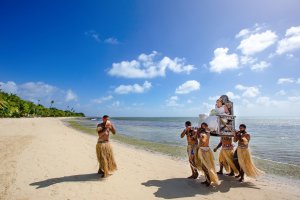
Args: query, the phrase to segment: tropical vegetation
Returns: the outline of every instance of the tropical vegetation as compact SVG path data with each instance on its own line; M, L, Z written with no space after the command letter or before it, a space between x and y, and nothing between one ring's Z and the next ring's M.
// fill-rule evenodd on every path
M39 103L37 104L32 103L34 102L24 100L15 94L12 94L6 93L0 90L0 116L1 118L12 117L16 118L19 117L85 117L84 113L77 113L73 108L69 110L69 105L66 110L61 110L54 107L53 108L54 100L50 101L51 105L49 109L45 107Z

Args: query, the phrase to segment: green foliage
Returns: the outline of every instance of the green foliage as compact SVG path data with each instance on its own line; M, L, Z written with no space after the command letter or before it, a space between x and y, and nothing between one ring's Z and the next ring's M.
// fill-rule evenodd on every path
M7 106L7 102L5 100L1 99L1 95L0 98L0 109L2 109L6 107Z
M73 110L71 111L69 110L65 110L65 111L57 109L53 107L52 106L54 102L52 99L51 104L51 108L47 108L39 104L37 105L32 102L23 100L21 98L14 94L10 94L0 91L0 116L1 118L8 117L82 117L86 116L82 113L77 113Z

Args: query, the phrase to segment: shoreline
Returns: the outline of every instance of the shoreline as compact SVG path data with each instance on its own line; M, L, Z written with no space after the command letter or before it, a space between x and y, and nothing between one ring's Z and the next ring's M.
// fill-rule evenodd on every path
M196 180L186 179L191 174L187 161L173 158L169 156L151 152L128 144L111 141L118 166L118 170L106 179L102 179L96 174L98 167L95 152L96 137L91 134L87 134L64 125L63 119L52 118L40 119L0 119L0 140L11 148L2 148L0 154L1 162L0 169L1 175L7 175L4 184L0 184L0 199L38 199L99 199L99 195L103 199L154 199L158 198L169 199L181 198L186 199L197 199L201 198L217 200L252 199L287 199L292 200L300 198L299 185L297 181L285 180L275 177L263 176L257 179L246 178L244 183L240 183L234 178L220 175L220 185L208 188L199 183L204 179L202 175Z
M137 148L143 149L147 151L164 155L184 161L186 157L186 147L178 146L167 144L159 143L143 140L137 139L120 133L116 135L112 135L111 139L118 142L131 145ZM300 182L300 166L295 165L286 163L278 162L253 156L253 160L258 167L264 171L268 171L267 174L271 176L279 177L285 179L289 179ZM80 131L84 133L87 133L92 135L97 136L94 128L89 128L84 126L75 121L70 120L66 119L68 120L63 120L65 125ZM218 168L218 153L214 153L215 161Z
M148 145L158 144L156 143L148 141L142 141L128 136L122 135L121 137L115 138L116 135L112 135L111 140L121 145L125 145L129 144L128 148L136 149L155 154L169 158L173 160L182 162L183 164L187 164L188 162L187 160L186 149L185 147L181 147L182 153L182 156L178 156L178 154L174 153L175 152L169 153L171 151L162 151L166 149L162 148L155 149L157 148L147 149L150 146ZM286 184L290 184L290 182L292 182L300 187L300 176L296 178L294 177L290 177L281 175L265 173L264 177L268 181L272 181L277 183L275 184L280 184L283 182ZM79 131L84 134L87 134L92 136L97 137L97 135L95 129L91 129L83 126L72 120L70 125L68 121L62 120L66 126L67 126ZM164 148L169 148L170 145L165 145L161 143L157 145L162 145L166 147ZM216 168L216 170L219 166L219 163L215 159ZM291 164L281 163L285 165L289 165L294 166ZM214 153L214 157L216 158L217 153ZM275 163L276 164L278 163L274 161L270 161ZM180 146L175 146L179 147L180 149ZM138 141L137 143L135 142ZM265 159L260 159L263 160Z

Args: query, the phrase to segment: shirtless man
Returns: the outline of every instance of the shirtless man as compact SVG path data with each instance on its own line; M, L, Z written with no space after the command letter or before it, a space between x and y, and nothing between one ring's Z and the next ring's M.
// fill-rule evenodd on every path
M208 125L205 123L201 123L201 128L198 133L199 143L199 147L197 155L195 161L198 169L203 171L205 175L205 179L207 179L201 184L205 184L207 187L211 185L211 182L218 184L219 180L215 170L214 159L213 154L209 146L210 135L209 132Z
M222 148L219 155L219 162L220 168L219 172L216 173L219 174L223 174L223 166L225 169L228 173L227 175L230 176L234 176L234 173L238 174L239 172L236 167L233 160L234 148L233 144L232 143L232 137L229 137L223 136L220 138L220 142L217 147L214 148L214 152L216 152L222 145Z
M109 173L115 171L117 168L113 153L112 148L109 142L109 135L111 131L115 135L116 131L113 125L109 120L109 116L105 115L101 118L103 122L97 125L98 141L96 146L96 150L97 158L99 163L99 167L98 174L101 174L102 177L107 177Z
M187 178L191 179L195 179L198 177L198 173L197 170L194 165L194 156L195 148L197 147L198 143L198 141L196 137L195 138L196 133L193 129L192 131L192 125L190 121L186 121L185 124L185 128L182 132L180 136L182 138L186 136L187 142L188 143L187 148L187 152L190 164L191 172L192 170L192 175Z
M245 172L247 176L255 178L256 177L263 173L263 172L256 168L252 160L252 156L248 147L248 146L250 139L250 134L246 132L246 125L242 123L239 127L239 131L235 133L234 140L234 142L238 142L238 146L235 152L234 153L234 160L236 167L239 171L239 175L235 177L240 177L239 181L242 182L244 181L244 174Z

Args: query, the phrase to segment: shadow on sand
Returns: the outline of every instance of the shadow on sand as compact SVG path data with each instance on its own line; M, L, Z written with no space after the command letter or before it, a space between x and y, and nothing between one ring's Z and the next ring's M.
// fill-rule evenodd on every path
M67 176L55 178L52 178L37 182L32 183L29 185L33 186L37 186L36 189L43 188L59 183L68 182L78 182L93 181L97 181L102 180L104 179L100 178L100 175L96 173L93 173L89 174L84 174Z
M235 188L244 187L255 189L260 189L254 184L250 182L245 182L241 183L237 181L234 177L220 176L220 185L214 187L210 186L211 187L207 187L201 184L202 179L193 180L184 178L175 178L163 180L150 180L141 184L147 187L153 186L158 187L158 190L154 193L155 197L158 197L166 199L170 199L188 197L193 197L197 195L207 195L215 192L219 192L224 193L230 191L231 188Z

